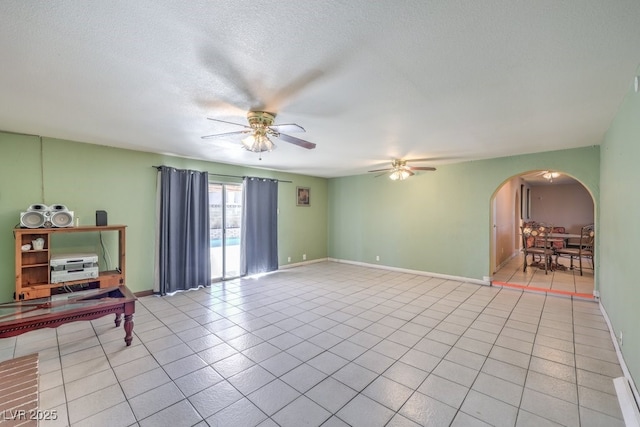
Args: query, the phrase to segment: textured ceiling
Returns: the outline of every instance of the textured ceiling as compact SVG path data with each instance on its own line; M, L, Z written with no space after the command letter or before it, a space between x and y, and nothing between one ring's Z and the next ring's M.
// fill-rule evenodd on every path
M281 1L250 0L190 1L165 0L87 1L0 0L0 129L201 159L328 177L357 174L382 167L393 157L441 158L426 165L599 144L635 76L640 58L640 2L636 0L522 1L391 0ZM204 141L200 136L241 129L205 119L211 117L242 123L249 109L263 109L277 113L276 123L298 123L308 132L294 135L318 144L316 150L306 150L278 140L278 149L260 156L239 149L239 137Z

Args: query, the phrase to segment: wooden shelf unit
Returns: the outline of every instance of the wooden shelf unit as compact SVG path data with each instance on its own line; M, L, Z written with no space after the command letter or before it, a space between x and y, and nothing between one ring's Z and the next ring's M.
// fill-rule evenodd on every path
M75 285L93 284L100 288L105 288L123 285L125 280L125 259L126 237L126 225L111 225L109 226L85 226L62 228L40 228L36 229L22 228L14 228L15 246L15 271L16 277L14 298L16 301L47 297L51 296L59 287L71 287ZM118 265L115 270L100 271L98 278L85 279L60 283L50 283L50 267L52 236L56 234L79 233L85 232L118 232ZM27 251L22 251L22 246L30 243L37 238L44 238L44 248L40 250L31 249Z

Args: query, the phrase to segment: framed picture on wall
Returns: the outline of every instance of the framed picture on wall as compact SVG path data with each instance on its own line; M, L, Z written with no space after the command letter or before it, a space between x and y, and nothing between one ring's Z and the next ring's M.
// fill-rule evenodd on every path
M310 188L306 187L296 187L296 205L299 206L310 206Z

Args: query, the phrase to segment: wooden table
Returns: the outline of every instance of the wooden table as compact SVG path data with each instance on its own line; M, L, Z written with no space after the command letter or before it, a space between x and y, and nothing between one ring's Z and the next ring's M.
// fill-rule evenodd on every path
M136 298L129 289L122 285L117 287L108 288L57 295L51 297L4 304L0 304L0 338L15 336L34 330L45 328L54 328L67 323L75 321L96 319L111 314L115 314L115 326L119 328L124 314L125 343L129 347L132 341L133 319Z
M567 245L568 239L574 238L581 239L581 234L559 233L548 233L546 240L548 247L554 250L554 254L556 249L554 242L563 242L563 247ZM557 263L553 263L552 258L553 255L550 255L546 261L547 265L547 269L552 270L566 270L567 267ZM535 246L543 246L541 243L545 240L545 236L540 234L535 240ZM531 266L545 269L544 263L535 261L535 254L534 259L530 265Z
M582 235L578 234L560 233L549 233L549 237L552 238L559 238L566 239L575 238L580 239Z
M551 246L555 253L556 248L553 242L557 242L562 241L563 243L563 247L567 247L568 239L581 239L581 234L559 233L548 233L548 242ZM567 269L567 267L561 264L550 262L549 266L551 270L563 270L563 271ZM570 268L573 269L573 267Z

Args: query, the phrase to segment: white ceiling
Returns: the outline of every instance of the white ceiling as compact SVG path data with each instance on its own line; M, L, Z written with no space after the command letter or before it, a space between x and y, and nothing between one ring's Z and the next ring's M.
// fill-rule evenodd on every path
M133 149L327 177L350 175L385 166L391 158L431 157L444 159L420 164L427 167L444 163L599 144L635 76L640 58L640 2L636 0L549 0L523 1L391 0L277 1L255 0L140 0L80 1L2 0L0 6L0 129ZM276 150L261 157L238 148L240 138L204 140L200 136L241 129L207 120L207 116L244 124L248 109L263 109L279 113L275 123L298 123L308 132L294 135L318 144L313 151L279 141Z

